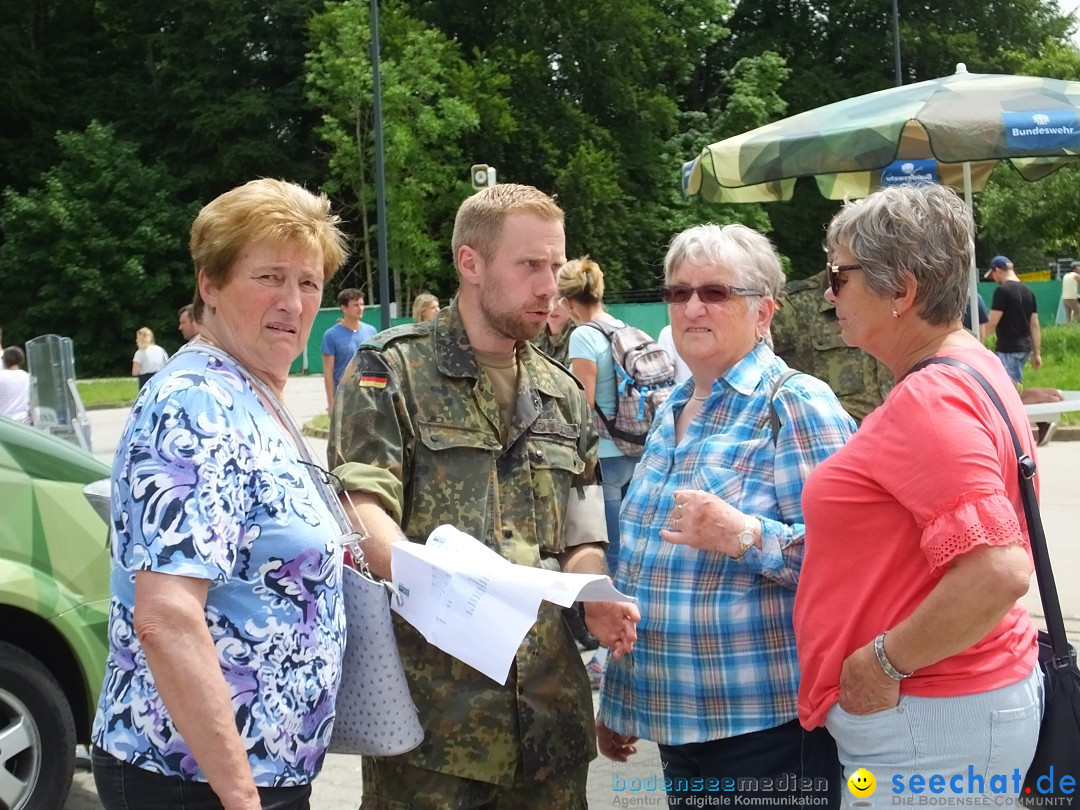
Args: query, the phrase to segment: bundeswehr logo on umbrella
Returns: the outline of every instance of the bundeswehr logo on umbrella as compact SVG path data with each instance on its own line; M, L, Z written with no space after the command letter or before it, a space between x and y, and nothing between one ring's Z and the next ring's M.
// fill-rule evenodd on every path
M1080 148L1080 121L1074 109L1058 109L1042 111L1003 112L1002 117L1006 133L1006 140L1010 149L1073 149Z
M937 160L913 159L911 160L898 160L885 167L881 174L881 186L908 185L916 185L938 182L937 167Z

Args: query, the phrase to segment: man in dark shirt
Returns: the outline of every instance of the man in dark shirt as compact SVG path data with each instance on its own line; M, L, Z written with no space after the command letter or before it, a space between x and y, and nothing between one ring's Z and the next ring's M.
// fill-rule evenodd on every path
M1030 356L1033 369L1037 370L1042 367L1041 348L1041 333L1035 296L1016 276L1012 262L1006 256L997 256L992 259L984 278L995 280L998 286L993 295L987 328L995 332L997 339L995 352L1005 367L1010 377L1022 388L1023 367ZM1040 447L1048 443L1056 427L1056 422L1038 422L1037 442Z
M1014 382L1022 383L1022 370L1029 357L1033 368L1037 370L1042 367L1041 348L1041 333L1034 294L1016 276L1012 262L1006 256L996 256L992 260L984 277L993 280L999 285L993 295L988 325L997 337L996 353L1002 361Z

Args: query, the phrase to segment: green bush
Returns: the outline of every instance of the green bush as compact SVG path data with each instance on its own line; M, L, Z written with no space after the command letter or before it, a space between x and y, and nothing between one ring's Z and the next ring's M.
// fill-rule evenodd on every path
M1030 365L1025 367L1024 384L1031 387L1052 387L1064 390L1080 390L1080 324L1044 327L1042 331L1042 350L1043 366L1040 370L1033 370ZM1064 424L1080 424L1080 411L1064 413L1060 421Z

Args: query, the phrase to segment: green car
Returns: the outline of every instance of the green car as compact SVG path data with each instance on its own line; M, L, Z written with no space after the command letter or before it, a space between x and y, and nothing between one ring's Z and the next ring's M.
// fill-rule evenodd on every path
M107 525L97 510L107 506L107 482L84 492L84 486L109 477L108 466L79 447L0 417L0 808L61 808L70 789L77 743L87 743L104 672L110 572Z

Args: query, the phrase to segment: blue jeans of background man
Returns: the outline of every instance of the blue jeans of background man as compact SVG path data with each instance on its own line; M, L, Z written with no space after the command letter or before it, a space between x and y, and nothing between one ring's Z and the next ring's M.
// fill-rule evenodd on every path
M209 784L151 772L117 759L95 745L91 752L92 768L99 799L106 810L204 810L221 810L222 804ZM292 787L258 788L261 806L265 810L308 810L312 786L308 784Z
M1023 369L1030 354L1029 352L994 352L1003 364L1008 374L1013 381L1018 383L1022 383Z
M619 514L621 505L638 460L622 456L600 459L606 523L609 543L606 552L609 574L614 577L618 563L619 551Z

